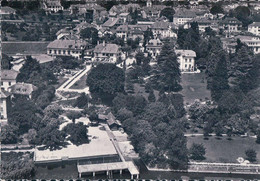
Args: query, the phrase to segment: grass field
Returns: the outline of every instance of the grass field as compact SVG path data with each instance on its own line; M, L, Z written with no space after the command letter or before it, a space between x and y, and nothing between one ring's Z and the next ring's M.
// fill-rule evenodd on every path
M210 98L210 91L206 89L207 83L204 73L187 74L187 73L181 75L181 84L183 88L184 89L180 92L183 94L185 103L190 103L194 102L195 99L203 99L203 101L206 97L209 98Z
M212 162L219 162L234 163L238 163L236 159L240 157L246 158L245 151L245 150L250 149L248 148L253 149L258 152L257 157L257 163L260 163L260 144L256 144L254 138L250 138L246 137L245 138L239 137L232 137L232 141L231 139L230 141L226 139L228 137L222 137L221 141L215 138L217 137L210 137L209 140L205 140L204 141L203 136L199 136L195 137L188 137L187 140L188 141L187 145L189 149L193 143L201 143L205 146L206 150L206 160L203 161Z
M6 54L18 54L16 53L23 54L46 54L47 52L47 45L50 43L48 42L2 42L2 52Z
M86 83L87 75L85 75L83 76L69 88L73 89L83 89L87 87Z

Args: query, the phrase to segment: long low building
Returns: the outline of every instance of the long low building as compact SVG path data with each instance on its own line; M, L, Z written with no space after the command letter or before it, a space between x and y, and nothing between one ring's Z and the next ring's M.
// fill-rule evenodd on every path
M95 158L100 158L102 159L106 157L117 156L118 154L106 131L105 130L101 130L99 125L99 127L89 127L88 130L88 135L92 137L91 138L90 143L77 146L72 144L65 147L61 149L51 151L50 149L42 150L36 149L35 151L34 158L34 162L37 163L44 163L61 162L64 160L73 161L77 161L82 159Z
M85 41L77 40L55 40L47 45L47 54L51 56L72 56L76 58L81 58L83 55L85 50L87 49L91 49L92 47L92 45L91 45Z

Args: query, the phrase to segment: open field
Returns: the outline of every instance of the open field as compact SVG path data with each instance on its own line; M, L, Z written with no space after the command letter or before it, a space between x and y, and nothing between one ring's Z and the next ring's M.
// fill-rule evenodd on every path
M47 52L47 44L48 46L49 42L26 42L22 41L20 42L2 42L2 52L9 55L14 55L18 53L21 54L29 55L30 54L46 54Z
M228 137L223 136L221 140L215 139L217 138L213 136L208 139L210 140L205 140L204 141L203 136L198 136L194 137L188 137L187 140L188 141L187 145L189 149L193 143L201 143L205 146L206 150L206 160L203 161L206 162L215 162L234 163L238 163L237 158L240 157L246 158L245 151L245 150L250 149L248 148L253 149L258 152L257 157L257 163L260 163L260 144L256 144L254 138L250 138L246 137L245 138L239 137L233 137L230 141L226 139Z
M185 73L181 75L181 84L183 88L184 89L180 92L183 94L185 103L190 103L194 102L195 99L201 99L210 98L210 91L205 87L207 87L207 83L205 73L197 73L191 74Z
M76 83L75 83L69 88L73 89L83 89L87 87L86 83L87 75L82 76Z

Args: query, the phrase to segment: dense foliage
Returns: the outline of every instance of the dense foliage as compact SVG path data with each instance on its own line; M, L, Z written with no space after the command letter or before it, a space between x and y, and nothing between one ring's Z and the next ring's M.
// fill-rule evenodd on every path
M124 90L124 79L125 79L124 75L124 71L120 68L119 69L116 65L107 63L108 64L100 64L93 68L91 70L87 78L87 85L89 86L90 92L95 93L103 94L108 94L113 95L119 92L123 92Z

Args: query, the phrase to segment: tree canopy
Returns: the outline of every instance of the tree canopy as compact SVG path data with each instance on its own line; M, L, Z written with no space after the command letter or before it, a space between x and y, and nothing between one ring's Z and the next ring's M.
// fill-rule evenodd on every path
M87 84L89 88L92 93L97 93L101 94L106 93L106 94L115 95L116 93L123 92L124 90L124 79L125 81L124 71L120 68L118 68L115 64L111 64L107 63L105 64L98 64L96 67L92 68L87 78Z

